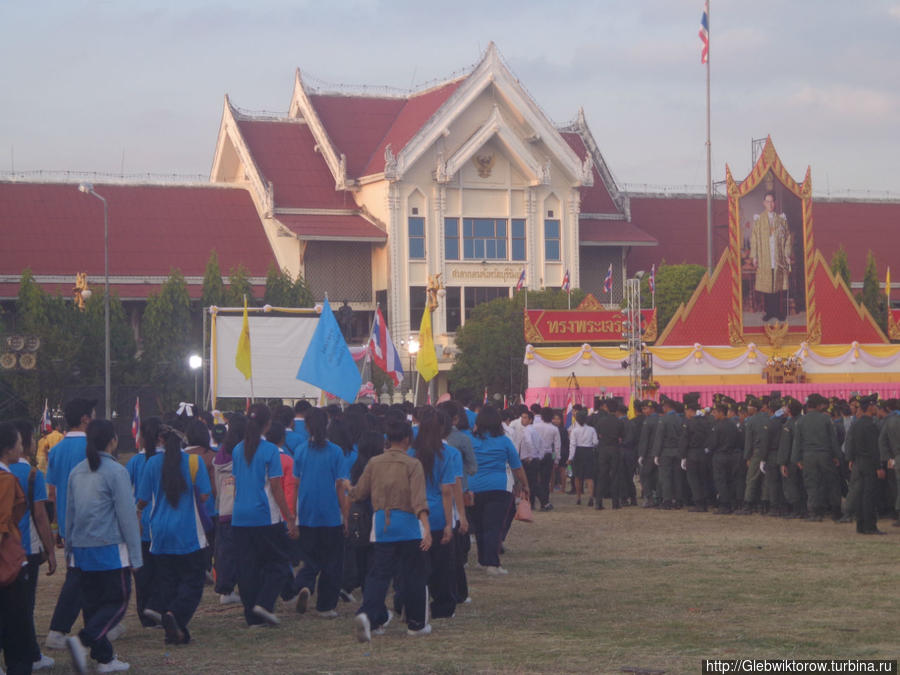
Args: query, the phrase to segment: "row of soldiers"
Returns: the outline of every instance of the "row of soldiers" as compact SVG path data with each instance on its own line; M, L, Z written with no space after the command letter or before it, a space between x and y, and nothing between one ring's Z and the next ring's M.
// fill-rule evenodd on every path
M613 508L638 502L633 477L639 476L644 507L670 509L690 505L689 510L703 512L715 505L717 514L760 514L822 521L827 515L840 522L856 520L859 533L876 534L879 511L896 513L898 488L894 460L900 453L900 400L879 400L877 394L855 397L848 402L827 399L818 394L811 394L804 403L774 391L769 396L749 396L742 402L717 394L710 409L701 408L699 393L686 394L681 402L662 396L660 401L641 401L639 413L630 420L621 399L595 399L594 413L587 419L598 435L595 499L599 509L605 496L611 498Z

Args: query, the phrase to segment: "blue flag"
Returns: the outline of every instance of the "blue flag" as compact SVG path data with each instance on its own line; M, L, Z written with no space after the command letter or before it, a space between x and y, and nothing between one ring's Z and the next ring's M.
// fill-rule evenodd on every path
M361 377L326 297L319 321L297 374L296 379L318 386L327 392L349 402L354 402L361 386Z

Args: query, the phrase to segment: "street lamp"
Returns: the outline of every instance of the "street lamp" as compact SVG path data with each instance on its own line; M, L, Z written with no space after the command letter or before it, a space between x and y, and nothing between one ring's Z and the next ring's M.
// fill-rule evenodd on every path
M408 351L410 358L410 371L414 368L413 362L420 348L420 344L417 338L411 335L408 342Z
M81 192L92 195L103 202L104 216L104 270L105 284L104 307L105 355L105 390L104 394L105 404L105 419L111 419L111 394L110 320L109 260L108 213L108 204L106 199L95 192L92 183L81 183L78 188Z
M194 382L195 386L194 397L194 403L198 404L198 400L199 395L198 388L198 378L203 362L202 357L196 354L189 355L188 363L191 370L194 371Z

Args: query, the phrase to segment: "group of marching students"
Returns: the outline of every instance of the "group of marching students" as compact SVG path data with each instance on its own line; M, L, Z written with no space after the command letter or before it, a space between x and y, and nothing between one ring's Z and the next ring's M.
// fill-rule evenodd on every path
M166 645L191 643L190 623L208 583L214 583L220 604L240 604L248 627L277 626L284 611L335 619L339 602L355 602L354 590L361 589L361 603L354 617L353 632L360 642L382 633L395 617L403 616L409 636L429 635L432 619L453 618L458 604L470 601L466 571L472 536L476 543L478 568L491 577L508 573L500 564L502 543L512 523L516 497L529 499L528 480L499 410L486 404L475 413L454 399L419 408L379 405L317 408L302 400L293 407L256 404L216 425L213 416L184 404L177 414L142 419L137 440L139 451L125 464L119 461L113 421L95 418L95 401L75 398L65 406L66 433L48 452L45 477L40 452L36 458L32 422L0 422L0 636L8 675L52 667L55 661L41 650L69 650L75 672L86 673L91 659L100 673L129 670L129 665L118 658L111 643L121 635L133 585L140 625L161 628ZM66 573L43 646L38 643L33 617L39 567L47 561L47 575L56 572L56 545L64 547ZM71 634L79 613L84 617L82 631ZM392 609L386 606L388 587L393 585ZM50 528L55 515L58 537Z

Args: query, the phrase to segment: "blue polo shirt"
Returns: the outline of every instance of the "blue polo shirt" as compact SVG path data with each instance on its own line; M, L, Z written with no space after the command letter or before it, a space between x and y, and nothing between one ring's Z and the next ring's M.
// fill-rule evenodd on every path
M453 462L447 449L448 446L444 446L441 456L435 456L434 463L431 476L426 476L426 495L429 511L429 526L432 531L443 530L446 525L446 520L443 508L442 493L442 485L455 485L455 476L453 472ZM406 453L415 458L415 449L411 447ZM392 520L395 512L392 511Z
M294 423L294 429L285 429L285 444L291 452L291 454L295 454L300 445L308 441L309 436L305 426L305 422L303 419L295 418Z
M244 457L244 441L240 442L232 451L232 471L234 479L235 492L232 519L232 526L248 527L268 526L282 522L282 516L271 492L269 480L283 477L279 448L271 442L261 439L249 466Z
M299 480L297 499L297 525L307 527L334 527L342 525L343 521L335 485L337 480L349 480L349 471L343 450L336 444L327 441L324 447L312 446L306 441L298 448L294 458L293 473Z
M420 522L417 516L407 511L392 510L390 514L390 525L386 527L386 516L384 510L380 509L374 512L371 542L390 542L416 540L421 540L424 533Z
M159 555L184 555L205 548L208 544L197 509L194 493L195 484L200 495L210 495L211 487L206 467L201 458L197 457L197 471L192 485L190 471L190 457L186 452L180 455L181 472L187 487L180 495L177 505L173 506L167 498L162 482L162 475L165 453L158 452L145 463L137 494L138 500L153 504L150 522L151 553Z
M140 486L142 474L147 461L146 452L142 450L131 458L125 467L128 473L135 495L135 503L138 499L137 492ZM153 504L152 500L148 500L149 507L143 510L140 521L141 531L141 540L144 542L150 542L150 519Z
M48 484L55 486L56 490L56 510L58 525L58 530L61 536L65 534L66 500L69 476L76 465L86 458L86 436L84 432L68 432L64 438L50 450L46 480Z
M26 555L38 554L42 549L41 543L35 527L32 527L32 515L29 504L28 509L17 525L21 534L21 542L25 550ZM26 459L21 459L9 466L10 471L17 477L27 501L28 497L28 481L32 468L31 464ZM45 479L43 473L35 468L35 476L33 497L35 505L48 499ZM42 505L34 508L44 508Z
M506 468L507 464L513 469L521 468L521 461L513 444L505 434L497 437L487 436L483 437L475 436L473 445L478 467L476 474L469 477L468 484L469 490L475 493L496 490L507 490Z

